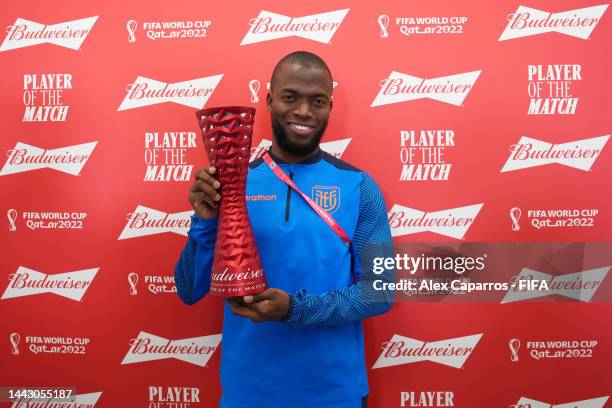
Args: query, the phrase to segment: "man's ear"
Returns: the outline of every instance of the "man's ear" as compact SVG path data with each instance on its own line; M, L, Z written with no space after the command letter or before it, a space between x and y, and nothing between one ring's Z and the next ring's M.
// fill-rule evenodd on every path
M269 91L266 96L266 100L267 106L268 111L271 111L271 103L272 99L271 94Z
M330 100L330 112L333 106L333 102L334 101Z

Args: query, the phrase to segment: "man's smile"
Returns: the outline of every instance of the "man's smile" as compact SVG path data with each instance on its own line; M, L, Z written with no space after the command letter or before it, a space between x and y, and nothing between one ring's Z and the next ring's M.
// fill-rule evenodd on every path
M287 122L288 126L294 134L305 138L308 137L312 136L315 132L315 125L293 122Z

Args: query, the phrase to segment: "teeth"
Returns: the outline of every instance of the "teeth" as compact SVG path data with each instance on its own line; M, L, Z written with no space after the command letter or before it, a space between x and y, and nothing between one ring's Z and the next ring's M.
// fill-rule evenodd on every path
M311 128L309 126L305 126L296 124L293 124L293 127L299 130L307 130Z

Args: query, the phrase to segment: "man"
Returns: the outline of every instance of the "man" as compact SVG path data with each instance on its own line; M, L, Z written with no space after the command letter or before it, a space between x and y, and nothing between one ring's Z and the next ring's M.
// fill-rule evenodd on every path
M312 53L300 51L289 54L280 60L273 72L267 106L271 114L273 139L269 155L305 194L316 200L318 194L328 193L319 203L340 225L352 241L348 246L308 204L302 196L278 178L261 157L250 164L246 189L247 196L267 196L268 200L247 200L248 212L265 273L270 289L256 295L225 300L221 370L223 393L220 405L225 408L358 408L367 404L368 391L361 320L386 312L392 303L389 296L369 300L362 275L361 254L368 244L378 244L392 257L391 238L384 199L378 187L369 175L318 149L332 106L332 75L324 61ZM175 277L179 295L186 304L194 304L208 292L215 241L219 187L213 166L197 171L196 180L190 190L189 199L195 211L187 243L176 266Z

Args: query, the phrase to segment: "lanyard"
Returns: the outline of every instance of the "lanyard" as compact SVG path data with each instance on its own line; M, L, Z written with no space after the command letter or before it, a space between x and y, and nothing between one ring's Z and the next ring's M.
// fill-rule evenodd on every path
M303 197L304 199L312 208L346 244L350 244L351 240L335 219L330 215L315 202L301 191L293 181L292 179L288 177L284 171L274 162L267 151L266 151L263 156L264 161L278 178L293 189Z

